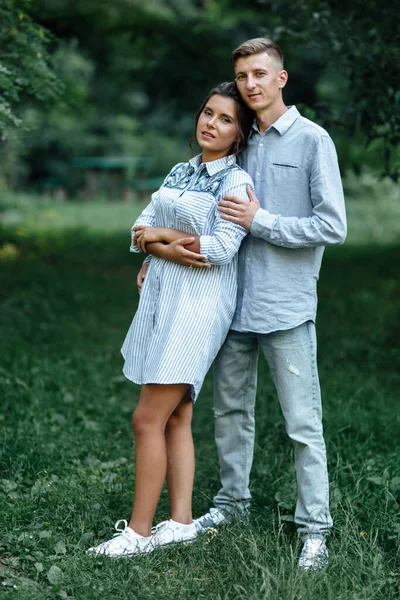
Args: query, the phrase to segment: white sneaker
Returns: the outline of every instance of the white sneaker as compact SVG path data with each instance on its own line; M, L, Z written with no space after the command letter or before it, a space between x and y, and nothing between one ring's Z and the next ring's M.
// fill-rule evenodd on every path
M194 541L197 535L197 531L194 522L190 524L183 524L170 519L160 523L152 528L152 544L156 547L176 543L189 543Z
M208 512L199 518L193 521L196 527L197 533L202 533L207 532L209 528L215 528L223 524L230 524L232 520L231 515L216 508L212 507Z
M328 566L328 551L324 537L311 535L306 538L299 558L298 567L304 570L318 570Z
M149 553L153 551L155 547L152 543L152 536L145 537L138 534L132 529L128 525L126 520L120 520L114 525L117 532L111 539L87 550L87 554L92 554L103 555L111 557L126 557L134 555ZM120 523L124 523L124 528L119 528Z

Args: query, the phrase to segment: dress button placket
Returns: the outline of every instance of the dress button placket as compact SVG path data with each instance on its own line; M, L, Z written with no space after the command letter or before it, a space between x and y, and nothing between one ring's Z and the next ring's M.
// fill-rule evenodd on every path
M182 190L179 195L179 197L181 197L195 181L197 177L197 172L195 172L189 182Z

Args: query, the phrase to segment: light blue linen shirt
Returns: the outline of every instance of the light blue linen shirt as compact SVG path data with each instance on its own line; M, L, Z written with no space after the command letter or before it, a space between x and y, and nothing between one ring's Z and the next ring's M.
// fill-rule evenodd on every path
M231 326L233 330L265 333L293 328L308 320L316 320L317 294L316 287L325 245L343 244L346 236L346 217L342 185L335 147L328 133L321 127L301 115L294 105L261 135L255 122L250 133L246 147L238 160L254 181L256 194L261 206L255 215L249 235L243 240L239 254L238 299L235 315Z

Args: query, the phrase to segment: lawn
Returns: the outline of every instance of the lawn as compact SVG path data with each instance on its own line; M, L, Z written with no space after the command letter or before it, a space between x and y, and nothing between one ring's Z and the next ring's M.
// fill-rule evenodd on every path
M133 439L130 420L140 390L122 377L119 349L137 303L135 277L141 259L128 253L130 225L142 207L125 203L56 203L24 197L3 199L0 235L0 329L1 442L0 509L0 597L5 600L42 600L60 598L83 600L184 600L392 600L400 598L400 468L399 464L400 314L400 203L395 185L348 180L349 240L343 247L327 249L319 283L319 362L324 408L324 420L331 486L331 505L335 527L329 543L331 561L326 572L301 573L295 568L299 547L292 519L296 497L292 454L265 362L261 360L257 412L257 433L252 481L254 504L250 524L239 524L200 539L190 546L160 550L148 556L116 561L84 555L87 547L110 536L116 520L129 517L133 490ZM195 408L194 429L197 465L194 498L194 515L207 511L218 488L218 467L213 439L212 376L210 372ZM155 519L168 518L168 499L164 492Z

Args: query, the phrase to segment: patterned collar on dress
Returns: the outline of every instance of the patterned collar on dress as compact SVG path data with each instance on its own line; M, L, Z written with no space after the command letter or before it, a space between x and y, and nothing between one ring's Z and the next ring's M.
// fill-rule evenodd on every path
M189 165L195 170L205 167L209 176L211 176L219 172L236 164L236 155L231 155L212 161L202 163L201 158L201 154L200 154L189 160Z
M281 136L285 134L297 119L300 115L299 111L297 110L296 106L287 106L288 110L275 121L270 127L276 129ZM255 119L252 126L252 130L253 130L259 133L258 125Z

